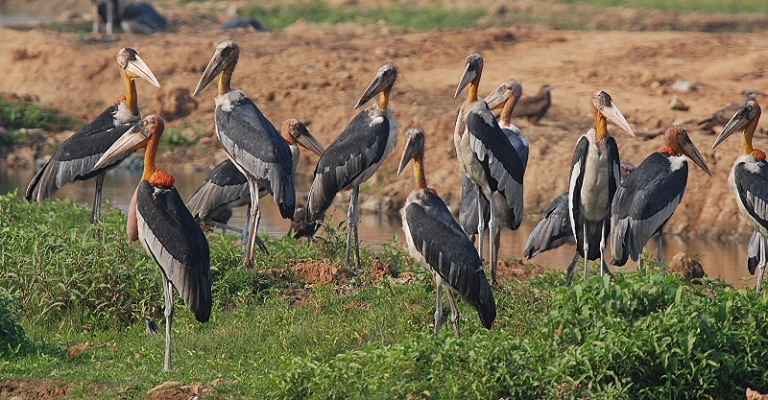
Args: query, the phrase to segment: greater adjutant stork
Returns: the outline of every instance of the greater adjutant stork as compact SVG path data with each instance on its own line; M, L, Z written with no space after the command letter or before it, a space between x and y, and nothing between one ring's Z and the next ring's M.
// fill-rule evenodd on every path
M164 122L159 116L149 115L132 127L107 150L97 162L97 167L107 165L114 159L140 148L146 148L143 175L132 198L128 214L127 232L131 241L139 240L146 251L160 267L162 273L165 304L166 331L165 372L173 369L171 354L171 337L174 312L173 291L174 286L199 322L208 322L212 307L210 259L209 246L205 235L190 213L174 185L173 176L156 168L154 160L164 128Z
M482 324L485 328L490 329L496 317L496 307L492 291L485 274L482 263L472 244L443 201L434 190L427 187L423 163L425 138L422 129L412 128L406 132L407 142L398 169L399 175L409 162L413 159L416 188L411 193L401 211L402 223L411 257L422 264L433 273L437 292L437 308L435 314L435 334L439 334L442 323L442 287L446 287L452 313L452 318L456 336L459 337L459 314L453 295L454 291L458 292L464 300L476 308Z
M711 177L711 173L703 157L693 143L684 129L678 126L672 126L665 132L665 147L647 157L627 178L622 181L613 198L611 209L611 231L612 265L623 266L630 256L636 262L651 235L658 233L659 237L658 254L658 265L663 267L663 228L681 202L687 184L688 166L685 155Z
M577 245L577 252L584 260L585 279L586 279L588 260L601 260L601 274L609 273L604 254L610 231L611 202L620 182L620 160L617 143L608 131L607 122L611 120L630 135L634 136L632 129L620 111L614 104L610 95L603 91L595 91L591 97L592 108L596 125L579 139L573 156L569 188L569 212L572 226ZM568 271L568 278L566 284L570 285L576 265Z
M234 41L228 40L219 44L212 58L208 64L193 94L195 97L215 78L220 75L214 118L216 133L229 157L237 167L246 177L250 188L251 202L249 213L250 222L244 266L248 268L252 265L261 212L258 204L260 188L266 189L272 195L280 210L281 216L286 219L292 219L296 203L295 180L293 160L289 146L274 126L263 114L252 100L243 91L231 89L231 78L240 54L240 49Z
M118 98L114 105L110 106L93 121L60 144L56 152L32 179L26 191L26 200L40 202L50 197L67 183L76 180L85 180L96 177L96 187L91 222L100 221L100 208L103 183L107 172L131 154L127 153L96 169L95 164L106 150L141 118L139 111L135 79L144 79L159 88L160 86L155 76L136 51L130 48L123 48L117 52L117 62L126 93Z
M486 97L485 100L491 110L503 106L498 122L507 138L514 148L522 164L522 172L524 175L527 165L530 145L528 140L522 133L520 129L511 123L512 114L518 100L522 95L522 86L514 79L501 84L497 89ZM490 215L488 200L483 197L478 198L477 185L465 174L462 181L461 202L459 214L459 223L468 235L478 234L478 218L481 213L484 220L484 225L489 223ZM507 205L506 198L499 192L495 192L492 196L498 216L504 226L511 230L518 229L522 221L523 214L516 214L514 210ZM498 223L496 229L490 232L491 239L494 243L495 259L498 259L498 253L500 245L501 227ZM515 202L522 201L523 191L513 192L513 196L521 196ZM495 283L496 273L495 266L492 262L492 279ZM478 212L478 204L482 210ZM480 241L485 240L481 236Z
M209 216L214 215L223 208L233 208L251 204L250 191L247 179L231 160L227 159L216 166L210 175L196 191L188 202L188 206L194 216L204 223L210 224ZM300 153L300 146L305 148L320 156L324 153L323 147L319 142L309 131L303 123L296 119L287 119L281 126L281 134L288 144L291 152L294 174L298 165ZM243 244L247 243L249 233L248 228L250 221L247 216L243 233ZM265 197L269 193L265 188L259 187L259 198ZM266 248L257 236L256 240L260 247Z
M768 164L765 152L752 146L752 141L761 113L761 108L755 100L749 100L730 119L714 142L712 149L716 147L735 132L743 129L743 137L742 142L743 154L737 158L729 175L728 182L742 214L751 228L763 236L760 255L758 259L765 260L765 237L768 237ZM761 262L759 266L760 271L758 276L757 291L762 291L763 276L766 268L765 262Z
M379 94L378 103L374 103L367 109L359 113L348 125L345 129L328 147L318 162L309 194L307 208L310 221L322 219L326 210L330 207L336 194L343 190L352 189L348 214L348 236L345 268L350 269L351 240L354 235L356 260L356 269L360 270L359 242L358 231L359 185L371 177L397 145L397 136L400 125L396 120L392 111L388 109L390 94L399 72L393 63L388 63L379 68L377 74L355 106L355 110Z
M483 68L483 59L480 54L474 53L467 57L465 71L458 85L454 98L466 87L469 86L467 99L459 113L454 134L454 142L459 160L465 174L478 185L479 192L487 199L492 199L493 193L498 192L503 196L507 206L516 218L521 219L523 214L523 180L524 166L519 155L492 114L486 101L478 98L477 92ZM490 215L489 227L491 232L496 232L498 221L498 212L493 201L489 201ZM492 273L492 282L496 282L495 276L496 260L495 244L491 240L490 251L490 261ZM482 240L485 229L481 206L478 204L478 231ZM481 244L479 252L483 253Z
M569 191L562 193L551 202L545 210L544 217L536 226L531 233L528 238L524 252L525 259L531 259L543 251L551 250L566 244L576 244L570 219L569 204ZM621 179L625 179L637 167L626 161L621 163L620 170ZM579 253L577 252L569 265L568 270L572 270L580 257Z

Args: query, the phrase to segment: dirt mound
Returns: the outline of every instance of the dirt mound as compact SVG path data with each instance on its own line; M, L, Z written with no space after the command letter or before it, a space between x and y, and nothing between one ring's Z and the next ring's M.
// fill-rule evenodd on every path
M59 399L67 397L67 393L77 384L72 382L66 383L55 380L31 380L27 381L9 380L0 383L0 398L17 398L25 400Z
M181 400L198 399L205 394L209 393L214 389L200 382L195 382L189 385L186 385L181 382L167 381L149 390L147 394L147 400Z
M540 275L549 269L543 267L537 264L516 258L512 258L507 260L499 260L497 264L497 273L500 280L512 278L523 280L532 279Z
M296 275L306 283L310 285L322 285L336 282L343 274L343 268L341 263L335 263L331 264L315 260L293 260L290 268Z

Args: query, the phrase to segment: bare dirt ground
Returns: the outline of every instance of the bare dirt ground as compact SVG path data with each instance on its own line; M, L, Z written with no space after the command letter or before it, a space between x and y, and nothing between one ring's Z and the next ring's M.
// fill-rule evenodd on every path
M531 141L531 156L525 182L527 212L537 214L568 185L570 163L575 142L591 125L590 93L600 88L610 93L639 136L633 138L621 131L615 132L623 159L639 164L648 154L662 147L661 136L649 139L676 121L690 121L684 124L714 172L712 178L692 167L686 197L665 231L672 233L725 236L749 234L725 181L739 150L739 139L730 139L714 152L710 148L715 136L696 130L695 123L728 102L741 100L743 90L766 90L768 62L768 32L744 34L680 32L578 31L551 30L542 25L520 24L506 28L464 29L412 33L380 24L372 26L317 26L300 21L281 32L217 31L224 3L194 2L182 7L174 1L160 1L160 9L170 18L173 32L144 36L122 34L117 42L102 43L90 37L35 28L27 30L0 28L0 92L35 96L42 104L90 120L124 91L115 66L115 54L120 47L134 47L151 67L163 87L159 90L141 81L138 85L142 114L159 113L167 118L167 125L192 136L202 131L201 145L191 148L178 148L163 155L161 164L178 163L209 168L226 158L213 133L214 88L207 88L197 99L189 96L219 41L235 39L241 47L241 57L233 79L234 87L244 90L276 125L288 118L299 118L327 146L357 112L351 109L380 66L391 60L401 69L390 104L402 124L402 131L417 125L427 132L427 170L429 182L454 208L458 201L461 171L454 154L452 136L455 114L462 101L452 99L468 53L479 52L486 58L481 93L485 94L510 77L522 81L527 94L534 94L542 84L554 84L552 108L539 126L529 126L524 119L518 123ZM370 192L391 195L399 205L413 187L410 175L394 176L404 139L397 149L368 187ZM57 18L88 18L88 1L64 1L44 9ZM5 10L45 7L49 2L15 0L2 3ZM680 78L697 82L697 90L679 93L671 87ZM532 3L520 2L499 11L497 3L487 3L498 13L516 12ZM17 153L39 157L51 152L50 144ZM689 107L688 111L673 111L669 105L674 95ZM314 165L315 156L303 155L302 165ZM625 11L619 14L626 20L640 14ZM765 146L765 135L757 135L756 146ZM687 14L672 13L681 22ZM309 176L311 166L298 172Z

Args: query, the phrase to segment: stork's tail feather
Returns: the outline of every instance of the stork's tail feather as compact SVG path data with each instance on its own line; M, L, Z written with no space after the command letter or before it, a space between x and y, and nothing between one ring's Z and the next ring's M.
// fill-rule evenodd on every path
M611 241L612 256L610 262L611 265L618 266L624 266L628 260L630 252L630 249L626 247L632 238L626 235L631 235L628 225L628 222L625 218L624 220L613 221L614 229L610 237Z
M48 164L47 162L34 176L30 182L25 194L26 200L32 202L39 202L44 200L51 196L56 189L55 187L49 188L43 187L43 183L42 179L47 170ZM52 182L52 179L47 179Z
M283 219L290 219L292 220L294 215L295 209L295 204L278 203L278 206L280 210L280 213Z

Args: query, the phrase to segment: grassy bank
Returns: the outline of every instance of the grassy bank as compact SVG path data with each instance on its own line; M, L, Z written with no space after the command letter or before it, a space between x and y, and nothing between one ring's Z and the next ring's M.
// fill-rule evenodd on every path
M680 11L686 12L695 11L707 13L723 13L727 14L746 13L768 13L768 4L760 0L733 0L729 1L711 0L678 0L674 1L670 0L557 0L566 3L581 3L590 4L599 7L607 7L620 6L625 7Z
M462 337L456 338L448 322L440 336L433 336L434 288L429 275L405 256L399 243L389 243L380 252L363 251L366 271L377 258L395 272L378 280L369 272L354 278L338 276L333 284L312 284L295 268L297 258L319 260L328 264L340 261L346 235L329 225L312 245L289 238L267 239L271 255L260 254L254 270L241 270L241 250L234 236L208 233L212 252L214 311L210 322L199 325L186 307L178 307L174 327L174 372L162 373L164 336L146 334L143 318L155 318L163 329L159 270L138 245L128 244L124 232L125 216L117 211L106 212L102 228L87 224L90 210L61 200L30 205L14 194L0 197L0 271L3 287L23 308L9 316L23 327L22 339L0 351L0 394L19 387L45 387L60 391L62 398L159 398L147 391L169 380L189 386L169 386L163 397L192 390L209 399L284 398L511 398L520 399L565 398L615 399L636 398L735 398L743 396L746 386L768 393L768 367L764 362L768 348L768 298L712 280L696 286L680 281L679 277L657 271L648 276L621 273L613 280L596 277L565 289L563 273L551 272L526 282L507 280L493 290L499 311L493 330L483 329L474 310L460 303ZM0 329L9 324L0 309Z

